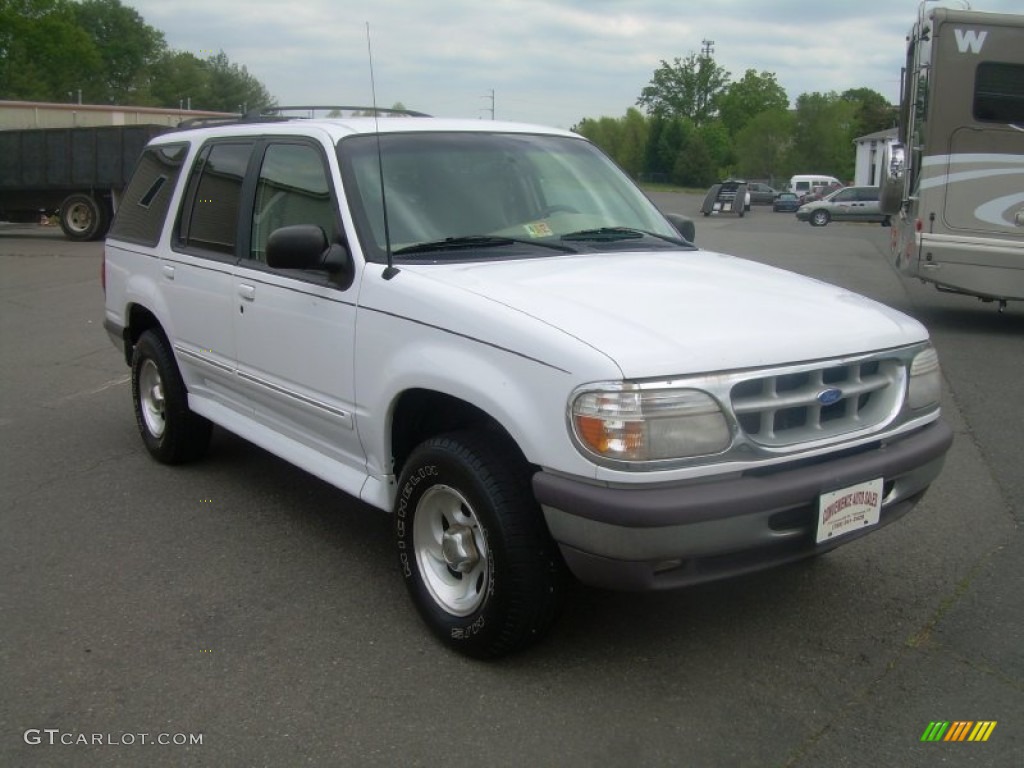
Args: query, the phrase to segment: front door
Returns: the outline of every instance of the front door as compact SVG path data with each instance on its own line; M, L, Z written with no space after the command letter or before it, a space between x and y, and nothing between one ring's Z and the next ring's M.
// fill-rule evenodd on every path
M248 221L248 253L235 268L233 296L238 375L251 404L255 420L304 447L349 467L353 483L366 469L355 426L352 364L356 314L354 285L344 290L332 283L326 272L270 269L264 259L269 234L280 227L297 224L318 224L331 242L340 241L341 224L326 153L320 144L304 140L272 139L262 147L252 209ZM344 478L333 478L345 486Z

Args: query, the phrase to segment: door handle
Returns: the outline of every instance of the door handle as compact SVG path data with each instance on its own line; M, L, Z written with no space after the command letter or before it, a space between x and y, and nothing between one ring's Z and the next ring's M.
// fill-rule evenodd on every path
M162 265L162 272L164 277L169 280L174 280L175 270L173 266L167 265Z
M255 297L255 288L253 285L243 284L238 285L238 292L240 297L248 301L254 301Z

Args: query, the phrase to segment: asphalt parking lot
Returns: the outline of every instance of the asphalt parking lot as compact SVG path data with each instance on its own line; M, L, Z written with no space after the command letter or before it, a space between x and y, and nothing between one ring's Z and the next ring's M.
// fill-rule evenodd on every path
M159 467L143 451L132 416L127 369L102 329L101 245L69 243L52 229L0 226L0 766L329 765L390 766L1019 766L1024 764L1024 553L1019 532L1024 506L1024 306L1005 311L904 280L887 263L888 231L875 225L833 224L819 230L758 206L748 217L697 217L697 244L837 282L904 310L930 327L947 378L943 411L957 434L944 473L921 505L903 521L821 558L746 578L665 594L631 595L576 588L551 638L533 650L492 664L467 661L440 648L421 625L395 569L388 518L228 433L217 432L207 461L186 468ZM985 743L921 742L930 721L996 721ZM700 198L665 193L654 197L662 209L695 215Z

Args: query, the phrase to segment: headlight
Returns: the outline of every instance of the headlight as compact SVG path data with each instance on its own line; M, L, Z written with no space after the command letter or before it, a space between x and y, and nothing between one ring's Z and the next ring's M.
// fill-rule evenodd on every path
M908 403L910 408L915 410L939 405L941 393L941 376L937 353L933 348L929 347L916 355L911 363L908 387Z
M721 408L709 394L698 390L674 389L647 389L631 388L627 385L625 389L583 392L573 400L570 410L571 421L578 443L589 452L603 459L638 462L685 458L718 453L730 445L730 431Z

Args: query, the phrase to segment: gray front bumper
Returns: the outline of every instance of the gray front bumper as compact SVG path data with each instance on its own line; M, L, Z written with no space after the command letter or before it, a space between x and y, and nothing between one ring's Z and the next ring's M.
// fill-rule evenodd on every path
M653 487L607 488L544 472L534 474L533 487L551 531L572 571L582 581L607 588L637 590L677 587L757 570L823 552L885 526L909 511L940 472L953 432L940 420L904 438L860 452L763 474L753 473L717 481ZM880 477L884 478L884 497L879 524L862 532L845 535L835 543L815 544L818 497L823 493Z

